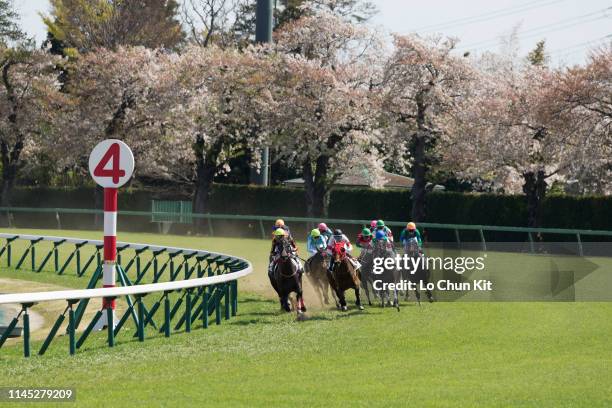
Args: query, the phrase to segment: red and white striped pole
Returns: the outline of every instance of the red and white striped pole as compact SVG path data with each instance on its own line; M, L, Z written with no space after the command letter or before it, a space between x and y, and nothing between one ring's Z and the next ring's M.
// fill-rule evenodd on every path
M104 188L104 252L103 275L103 287L115 287L116 277L115 267L117 254L116 244L117 240L116 236L117 226L117 188ZM116 305L115 300L109 301L104 298L103 305L103 309L111 308L115 311Z
M94 148L89 157L89 170L96 183L104 188L104 261L102 267L104 288L115 287L116 282L117 240L117 189L126 183L130 178L134 169L134 158L130 149L124 142L114 139L109 139L101 142ZM116 304L115 300L103 299L102 309L112 309L113 321ZM105 326L114 327L114 322L107 322L107 318L100 318L95 329L100 329ZM104 316L109 316L105 312Z

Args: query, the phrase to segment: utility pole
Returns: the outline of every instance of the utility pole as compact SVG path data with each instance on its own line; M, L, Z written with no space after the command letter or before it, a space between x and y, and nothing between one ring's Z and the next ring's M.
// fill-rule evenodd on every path
M257 43L268 43L272 42L273 21L273 9L272 0L257 0L256 9L256 37L255 39ZM268 174L269 170L269 148L265 147L261 153L262 160L261 171L258 175L255 169L251 169L251 182L261 185L268 186L269 182Z

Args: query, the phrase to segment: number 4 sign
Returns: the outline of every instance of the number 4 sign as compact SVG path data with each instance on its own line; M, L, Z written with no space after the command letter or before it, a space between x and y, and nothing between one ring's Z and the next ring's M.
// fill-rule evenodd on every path
M99 143L92 151L89 158L89 171L96 183L105 188L118 188L125 184L131 177L134 169L134 158L131 150L124 142L114 139L108 139Z

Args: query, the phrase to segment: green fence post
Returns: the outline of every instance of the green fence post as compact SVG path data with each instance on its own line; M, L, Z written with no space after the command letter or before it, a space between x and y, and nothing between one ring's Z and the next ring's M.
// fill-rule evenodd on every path
M137 296L138 311L137 332L138 338L140 342L144 342L144 307L142 299L142 296L138 295Z
M236 279L235 281L232 281L232 295L231 312L232 316L236 316L237 312L237 299L238 301L237 285L238 283Z
M57 273L59 269L59 257L58 246L54 244L53 254L54 258L54 269L55 273Z
M453 230L455 231L455 235L456 241L458 246L460 246L461 243L460 240L459 230L457 229Z
M69 351L70 355L74 355L76 352L75 328L75 314L73 308L73 304L68 300L69 306L69 321L68 325L69 343Z
M30 303L28 304L22 304L23 318L23 339L24 357L30 357L30 324L29 317L28 308L34 304Z
M31 246L31 252L30 250L31 256L31 267L32 271L34 271L36 270L35 265L35 243L32 243Z
M187 333L191 332L191 312L192 307L191 296L191 289L186 289L186 302L185 323L185 330Z
M530 245L530 252L533 253L535 252L534 241L533 242L533 237L531 232L528 232L528 237Z
M107 307L106 311L107 319L107 333L108 343L109 347L114 347L115 343L114 333L114 329L113 324L114 326L113 315L113 311L112 307ZM106 299L108 303L112 302L113 298L108 298Z
M584 256L583 250L583 246L581 240L580 233L576 233L577 240L579 253L580 256Z
M80 251L80 247L77 247L76 252L76 270L77 276L80 276L81 274L81 260Z
M208 328L209 324L209 298L208 287L204 287L202 291L203 297L202 312L203 328Z
M11 265L11 254L12 256L11 249L11 244L9 241L7 244L7 267L10 267Z
M229 320L230 318L230 291L230 284L229 282L224 284L225 298L225 320Z
M264 227L263 220L259 219L259 223L261 235L262 235L262 239L265 239L266 237L266 232Z
M219 294L218 296L215 296L215 321L216 325L220 325L221 323L221 308L220 310L221 304L221 297L222 299L221 290L218 284L215 287L215 292Z
M165 337L170 337L170 319L170 301L169 296L170 292L165 292L164 309L164 320L165 322L164 327L164 331Z

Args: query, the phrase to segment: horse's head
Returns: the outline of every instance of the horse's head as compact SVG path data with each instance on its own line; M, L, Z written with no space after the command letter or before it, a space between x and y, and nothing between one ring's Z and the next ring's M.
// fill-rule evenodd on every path
M419 253L419 248L418 241L416 237L412 237L410 238L409 238L406 244L406 251L408 256L413 257L418 255Z
M280 257L281 259L285 260L291 256L292 251L291 244L289 240L286 236L281 236L280 239L279 244L281 248Z
M333 250L334 258L335 262L345 258L346 256L346 248L344 242L336 242L335 241Z

